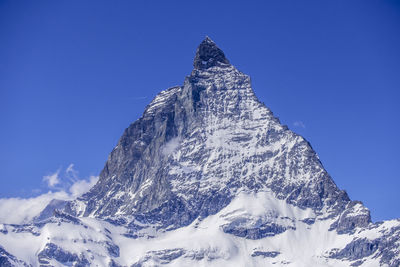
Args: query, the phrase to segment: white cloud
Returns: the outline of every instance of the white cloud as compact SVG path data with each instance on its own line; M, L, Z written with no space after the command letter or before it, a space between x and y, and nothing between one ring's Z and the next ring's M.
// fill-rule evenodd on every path
M70 194L73 196L75 197L73 198L80 196L85 193L96 184L98 180L98 176L90 176L89 180L79 180L73 184L72 185L69 189Z
M301 121L297 121L292 124L296 127L299 127L305 129L306 128L305 124Z
M67 177L68 178L72 181L75 182L78 178L78 170L77 172L74 168L74 164L72 163L66 168L65 173Z
M66 169L66 173L72 172L76 172L74 169L74 165L72 162Z
M4 223L13 224L22 224L28 222L40 213L52 199L58 199L67 200L71 199L69 194L63 191L52 193L54 192L49 191L49 192L38 196L33 198L6 198L0 199L0 222Z
M54 173L43 177L43 181L45 181L49 187L53 187L58 184L59 184L60 180L59 177L60 169L58 170Z
M54 188L55 185L65 185L59 188L55 192L51 191L32 198L0 198L0 223L19 224L27 223L40 213L52 199L67 200L72 200L85 193L92 187L95 185L98 180L98 176L90 176L89 179L80 179L77 175L77 171L73 169L74 165L70 164L65 171L66 177L60 177L61 170L59 170L53 174L43 177L43 180L47 182L47 184L50 188ZM73 177L75 181L71 183L70 178Z
M166 143L162 149L162 151L163 155L167 156L172 153L177 149L180 144L181 141L179 137L175 137L177 138L173 138L168 142Z

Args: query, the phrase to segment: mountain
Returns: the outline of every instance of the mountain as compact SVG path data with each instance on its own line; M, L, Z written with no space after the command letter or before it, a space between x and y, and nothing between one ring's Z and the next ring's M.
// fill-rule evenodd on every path
M338 188L307 141L281 124L269 109L257 99L251 87L250 78L236 69L212 40L208 37L198 46L194 61L194 69L181 86L173 87L159 93L146 108L142 116L125 130L117 145L110 154L98 182L90 191L73 201L65 202L53 201L30 225L0 225L0 262L24 266L190 266L400 266L400 220L372 223L369 210L359 201L351 201L345 191Z

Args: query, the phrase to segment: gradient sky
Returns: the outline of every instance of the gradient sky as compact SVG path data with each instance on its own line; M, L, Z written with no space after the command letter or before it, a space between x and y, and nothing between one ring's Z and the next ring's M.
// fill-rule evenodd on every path
M0 8L0 198L34 196L49 190L42 178L59 170L64 170L73 163L81 178L99 174L110 152L127 126L140 117L145 107L158 92L172 86L182 84L185 76L191 72L193 58L197 46L207 34L219 45L233 65L251 77L255 93L289 128L305 137L320 156L322 162L340 188L345 189L352 199L362 200L370 209L374 220L379 220L400 217L400 156L399 125L400 103L400 1L394 1L127 1L2 1Z

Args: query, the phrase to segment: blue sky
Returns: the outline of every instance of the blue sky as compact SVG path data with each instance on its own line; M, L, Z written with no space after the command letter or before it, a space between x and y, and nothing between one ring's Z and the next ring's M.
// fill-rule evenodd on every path
M374 221L400 217L399 133L400 97L400 3L396 1L148 1L4 1L0 3L0 198L13 197L31 197L48 191L49 177L55 173L65 173L60 179L71 179L69 168L73 163L75 175L86 179L100 172L110 152L127 126L140 117L145 107L158 92L169 87L182 84L185 76L190 73L195 50L205 35L209 35L224 51L230 61L240 70L251 76L254 90L259 98L291 129L307 138L319 155L323 164L340 188L346 189L352 199L362 200L371 210Z

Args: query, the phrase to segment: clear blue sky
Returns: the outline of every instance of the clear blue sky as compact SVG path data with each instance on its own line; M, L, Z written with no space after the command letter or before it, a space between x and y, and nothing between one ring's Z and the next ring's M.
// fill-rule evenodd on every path
M48 190L42 180L43 176L74 163L82 178L98 174L123 131L130 123L139 118L145 107L158 92L169 87L182 84L185 76L191 72L195 48L207 34L222 48L229 59L238 69L251 76L254 89L259 99L267 104L283 123L309 140L339 187L346 189L352 199L362 200L371 210L374 221L400 217L400 138L400 1L392 1L148 1L2 1L0 7L0 197L28 197Z

